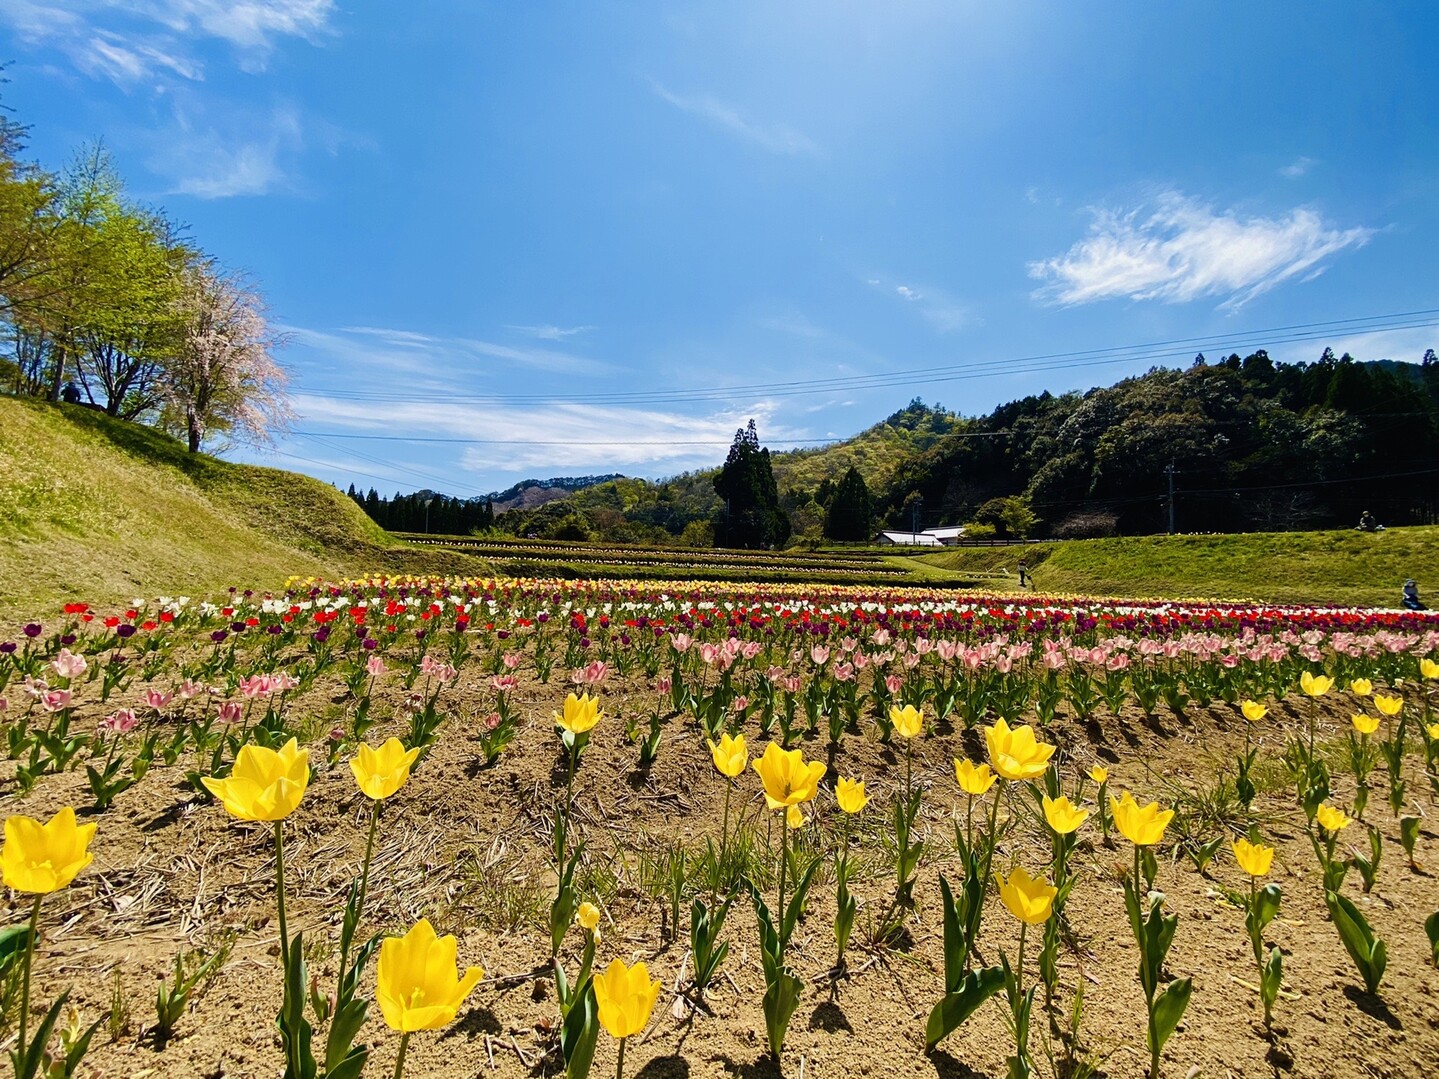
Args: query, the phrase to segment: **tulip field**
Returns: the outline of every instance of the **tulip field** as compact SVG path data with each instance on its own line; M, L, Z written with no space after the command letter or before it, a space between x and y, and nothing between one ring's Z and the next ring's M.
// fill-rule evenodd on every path
M0 936L0 1034L18 1076L357 1077L362 1076L932 1076L949 1077L1428 1076L1439 1067L1439 618L1421 613L930 592L882 585L378 578L343 582L295 580L285 592L149 599L114 608L76 602L0 629L4 918Z

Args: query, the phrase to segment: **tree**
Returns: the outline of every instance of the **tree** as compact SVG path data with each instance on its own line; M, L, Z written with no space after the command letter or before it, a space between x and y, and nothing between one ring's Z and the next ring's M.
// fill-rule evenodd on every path
M750 420L747 428L737 431L725 464L713 481L714 489L726 503L716 523L716 542L717 546L749 549L779 547L789 539L791 524L779 505L779 497L768 450L760 447L754 421Z
M184 313L183 336L175 356L166 365L163 390L165 427L184 433L190 452L196 452L207 435L221 432L237 440L263 444L272 441L273 433L286 427L291 417L286 391L287 375L271 354L284 340L268 326L263 300L245 278L217 270L213 265L201 263L186 269L181 305Z
M851 466L837 485L828 506L824 521L824 534L827 538L844 541L861 541L868 540L873 516L873 500L863 477L855 467Z

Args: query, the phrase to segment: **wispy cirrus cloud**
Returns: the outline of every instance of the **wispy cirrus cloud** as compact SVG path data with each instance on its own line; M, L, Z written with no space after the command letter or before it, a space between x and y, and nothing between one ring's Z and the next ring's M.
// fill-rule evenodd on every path
M547 325L507 325L505 328L514 332L540 340L560 341L587 332L595 327L585 325L564 327L546 324Z
M891 284L880 278L865 278L865 284L885 292L890 292L909 305L938 333L946 334L974 326L981 321L975 314L970 306L954 298L943 289L936 286L903 283Z
M1306 174L1317 162L1312 158L1305 156L1301 156L1294 161L1278 170L1280 176L1289 179L1296 179Z
M814 156L821 152L820 146L806 135L784 124L759 122L743 116L737 109L709 94L685 95L672 91L654 79L649 79L649 85L655 94L674 107L701 118L730 133L776 154L803 156Z
M356 364L367 369L365 373L385 379L402 374L413 387L412 377L434 380L435 386L452 389L466 377L492 375L496 369L508 366L568 375L596 375L614 372L612 364L552 348L519 346L463 336L430 334L395 328L356 326L327 331L291 326L283 328L294 344L317 352L333 369L354 375Z
M763 426L769 441L803 437L803 433L774 422L777 404L763 399L698 415L656 409L597 404L565 403L515 407L499 402L434 403L395 401L357 401L330 397L319 391L295 394L294 407L307 425L324 424L332 434L382 433L388 436L402 436L480 438L486 441L462 446L455 468L501 476L526 472L551 476L562 470L621 471L638 468L653 475L721 461L736 431L752 418ZM483 434L476 434L476 414L484 415ZM355 440L373 453L376 443Z
M1033 296L1041 302L1067 306L1120 298L1178 303L1222 296L1221 308L1235 308L1288 280L1317 276L1331 255L1366 244L1376 230L1360 227L1338 228L1310 208L1300 207L1275 217L1246 216L1234 210L1223 210L1175 191L1164 192L1145 206L1123 211L1096 209L1088 235L1062 255L1028 264L1030 276L1045 283Z
M169 79L198 81L204 78L204 63L194 56L194 44L202 40L219 40L233 47L238 65L246 71L262 71L279 39L294 37L315 40L328 30L335 0L49 0L0 0L0 18L27 47L57 49L84 74L109 80L126 89L143 83L162 84Z
M170 180L172 192L208 199L263 195L291 188L289 159L303 150L307 136L299 110L284 104L258 116L240 112L217 119L198 116L185 109L175 109L173 130L166 133L148 159L149 168Z

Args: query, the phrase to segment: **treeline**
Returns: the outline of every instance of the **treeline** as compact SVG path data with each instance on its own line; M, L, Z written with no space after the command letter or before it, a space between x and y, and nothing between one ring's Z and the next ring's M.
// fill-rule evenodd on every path
M965 419L917 400L845 444L799 453L766 454L790 544L871 538L877 529L963 524L974 537L1076 537L1165 532L1169 526L1172 465L1174 523L1179 532L1274 531L1353 526L1365 509L1389 525L1439 522L1439 360L1430 349L1419 364L1385 360L1362 362L1326 349L1315 363L1277 363L1264 350L1211 362L1201 355L1188 369L1157 368L1112 386L1059 395L1044 393L1002 405L987 415ZM706 545L733 541L726 506L714 485L723 472L712 468L656 482L626 478L596 485L540 507L500 514L494 525L503 534L619 543ZM776 516L750 515L741 545L768 546L783 528ZM738 434L739 459L758 461L764 449L744 431ZM737 487L754 492L767 489L764 479L750 475Z
M97 408L123 419L151 422L184 439L193 452L211 435L262 442L289 418L284 372L272 354L282 341L269 325L262 296L245 276L225 270L162 210L131 199L109 153L99 144L83 148L66 167L54 172L24 159L26 127L0 114L0 388L17 395L30 395Z
M880 511L897 524L908 520L916 500L927 523L979 522L1002 533L1076 536L1159 533L1168 529L1170 472L1173 467L1175 527L1184 532L1279 530L1352 526L1366 508L1391 525L1439 521L1439 361L1431 348L1419 365L1386 361L1362 363L1327 348L1316 363L1277 364L1262 350L1209 363L1202 355L1186 370L1160 369L1082 394L1030 396L998 408L908 462L887 485Z
M373 487L363 494L351 484L346 493L378 524L389 531L454 535L468 535L491 531L496 523L492 499L460 499L425 490L407 495L398 492L391 498L382 498Z

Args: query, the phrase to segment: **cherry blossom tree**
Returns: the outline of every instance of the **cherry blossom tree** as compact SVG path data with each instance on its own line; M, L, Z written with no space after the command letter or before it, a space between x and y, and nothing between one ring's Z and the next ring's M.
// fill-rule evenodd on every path
M285 429L292 417L286 390L288 377L273 355L286 341L270 327L263 298L244 276L225 272L206 262L186 269L180 302L184 317L182 338L174 356L166 362L163 378L163 425L186 438L189 450L195 453L207 437L221 434L231 440L253 444L270 444L275 433Z

